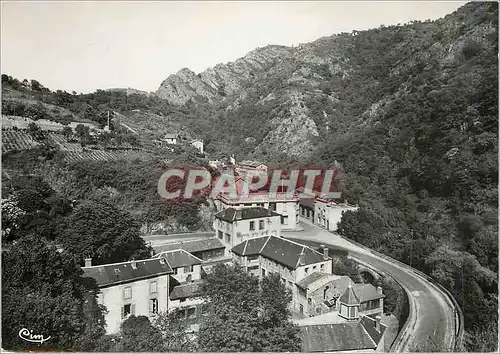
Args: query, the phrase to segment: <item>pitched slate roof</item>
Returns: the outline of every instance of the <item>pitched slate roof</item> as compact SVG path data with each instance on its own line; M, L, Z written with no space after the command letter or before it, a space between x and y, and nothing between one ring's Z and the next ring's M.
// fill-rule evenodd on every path
M298 286L304 289L306 289L311 288L314 283L325 278L329 278L328 283L324 285L333 284L335 284L335 281L340 280L341 280L342 276L335 275L316 271L304 278L295 284Z
M322 352L337 351L360 350L374 349L377 345L364 328L360 322L354 322L317 325L300 326L300 335L302 339L302 352Z
M323 254L318 252L307 246L286 239L273 236L263 236L265 237L256 238L244 241L244 242L233 247L232 252L241 256L245 256L259 254L267 258L283 265L294 270L299 267L299 258L302 251L305 255L305 265L317 263L324 261Z
M249 207L245 208L239 209L232 208L228 208L215 214L214 217L222 220L228 222L233 222L239 220L244 220L275 216L279 216L281 215L269 209L261 207Z
M191 253L220 249L225 248L221 241L217 238L211 238L207 239L194 240L186 241L182 241L164 245L154 247L157 252L171 251L181 249Z
M154 256L156 258L164 256L172 268L176 268L185 266L201 264L204 261L197 257L196 257L182 249L175 250L162 252Z
M135 262L126 262L102 265L99 266L83 267L84 277L89 277L95 279L99 287L105 287L133 281L172 273L172 270L168 262L162 258L152 258L154 259L141 260L135 261L136 269L134 269L133 264Z
M376 319L375 319L370 316L361 316L360 321L364 328L370 336L375 342L375 343L379 343L379 342L383 335L386 329L386 325L380 324L380 333L376 328Z
M372 300L380 299L385 297L385 295L377 293L377 288L375 287L371 284L356 284L354 290L360 301L360 302L364 302Z
M174 287L170 295L170 299L172 300L176 300L184 298L194 297L198 295L199 290L201 286L201 282L191 282L193 283L189 283L180 285Z
M339 301L347 305L359 305L360 303L359 297L357 296L352 288L352 287L349 283L348 287L343 294L339 299Z

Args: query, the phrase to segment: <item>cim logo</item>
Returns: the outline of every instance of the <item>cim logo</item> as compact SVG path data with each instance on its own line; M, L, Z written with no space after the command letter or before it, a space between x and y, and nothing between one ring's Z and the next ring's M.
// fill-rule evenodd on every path
M247 196L252 193L275 195L280 192L292 196L297 194L301 199L320 195L321 197L329 199L340 199L341 193L337 191L336 180L338 173L337 169L305 169L283 170L279 169L268 172L259 170L246 171L242 176L236 175L233 170L226 170L221 173L210 167L202 166L176 166L165 170L158 181L158 193L163 201L178 201L190 199L202 196L208 196L215 199L220 193L232 198ZM321 191L315 193L311 191Z
M33 334L33 331L26 328L22 328L19 332L18 334L20 338L26 341L34 343L38 343L42 344L47 341L52 337L50 336L49 335L46 339L43 335L37 334Z

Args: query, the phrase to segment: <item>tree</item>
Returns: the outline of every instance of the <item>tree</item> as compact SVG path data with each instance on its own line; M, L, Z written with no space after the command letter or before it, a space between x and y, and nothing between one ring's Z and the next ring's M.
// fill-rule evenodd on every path
M63 136L66 138L67 141L73 134L73 131L71 127L67 126L65 126L62 131Z
M58 235L58 241L81 261L88 256L92 257L94 264L101 264L127 261L133 258L140 259L149 258L150 250L140 236L140 225L128 212L117 209L112 203L104 200L89 200L78 205L71 214L60 224Z
M44 141L46 138L46 133L36 124L32 122L28 126L28 133L37 141Z
M123 322L120 329L119 341L117 343L119 350L117 351L136 352L160 352L165 351L162 336L160 331L150 323L148 317L144 316L131 316Z
M207 320L201 324L198 339L200 350L209 351L296 351L300 349L300 341L297 328L289 321L289 311L287 307L291 299L291 294L285 288L278 276L266 278L261 283L258 278L251 274L247 274L239 265L229 266L219 264L205 277L199 293L207 300Z
M170 352L193 352L198 350L195 341L189 338L186 332L187 328L184 312L179 309L175 309L172 311L164 311L159 313L152 324L162 333L163 339L164 350Z
M76 133L80 140L81 144L83 147L87 145L87 143L90 138L90 129L89 127L82 124L78 124L75 129Z
M60 252L53 246L47 244L39 238L31 236L20 240L2 254L2 345L4 349L15 350L34 350L42 348L50 348L60 350L70 350L76 342L89 333L91 327L94 335L98 336L104 334L104 318L100 307L92 308L87 304L95 304L98 290L95 281L82 277L83 273L73 257L65 252ZM23 327L35 333L52 338L39 346L21 339L18 334Z

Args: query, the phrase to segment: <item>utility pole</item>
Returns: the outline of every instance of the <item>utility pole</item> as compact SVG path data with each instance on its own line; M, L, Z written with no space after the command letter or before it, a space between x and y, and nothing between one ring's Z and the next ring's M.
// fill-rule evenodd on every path
M411 242L410 247L409 264L411 268L412 265L412 256L413 246L414 232L412 228L411 230Z
M108 109L107 114L108 117L107 122L108 131L110 131L110 113Z

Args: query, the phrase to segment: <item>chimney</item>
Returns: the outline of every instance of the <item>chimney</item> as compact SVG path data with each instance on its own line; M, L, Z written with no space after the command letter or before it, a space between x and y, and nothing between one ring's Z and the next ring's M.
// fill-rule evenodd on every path
M87 257L86 259L85 257L85 267L91 267L92 265L92 259L91 257Z
M380 321L381 321L381 317L382 316L378 315L376 317L376 329L380 334L381 330Z
M383 294L382 289L382 287L378 286L377 289L377 293L379 294Z
M154 257L154 253L155 253L153 249L151 249L150 253L150 257L153 258Z
M299 256L299 264L300 266L305 265L305 253L303 252L301 252Z
M329 251L328 247L323 247L323 256L324 260L327 260L329 257Z

